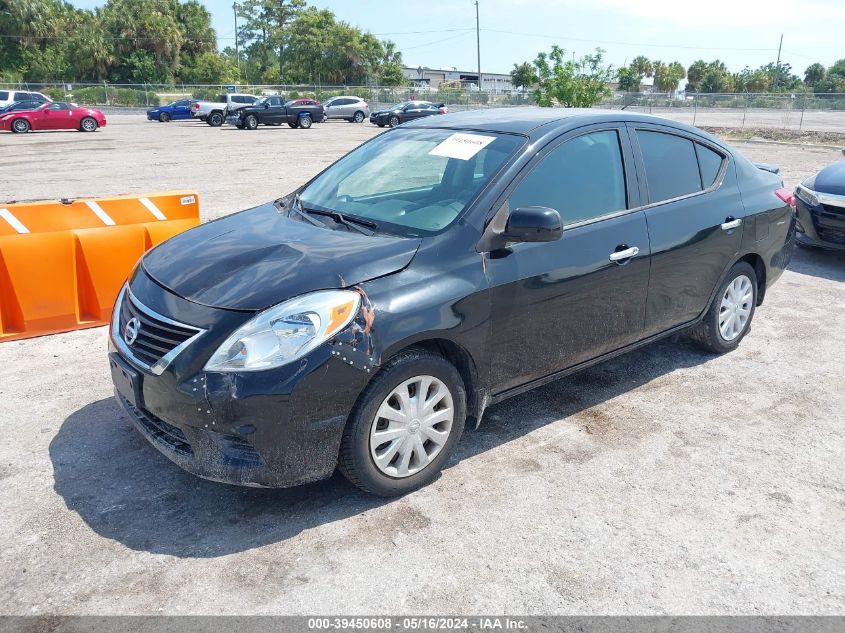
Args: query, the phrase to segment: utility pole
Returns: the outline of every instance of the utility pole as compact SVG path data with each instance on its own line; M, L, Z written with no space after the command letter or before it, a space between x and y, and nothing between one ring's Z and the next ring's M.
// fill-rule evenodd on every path
M240 58L239 51L238 34L237 11L237 2L234 2L232 6L234 14L235 34L235 41L236 57L238 70L240 76Z
M480 53L480 34L479 11L479 4L478 0L475 0L476 13L477 39L477 55L478 77L478 82L479 94L482 90L481 60Z
M778 86L780 70L780 62L782 46L783 38L783 33L780 36L780 41L779 45L777 58L775 75L774 82L774 89L776 90Z

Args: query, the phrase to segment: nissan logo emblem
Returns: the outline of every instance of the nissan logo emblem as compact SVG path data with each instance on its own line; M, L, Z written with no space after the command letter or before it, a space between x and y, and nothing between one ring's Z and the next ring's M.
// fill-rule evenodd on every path
M141 324L137 318L133 317L125 325L123 333L123 337L126 344L131 346L136 340L140 332Z

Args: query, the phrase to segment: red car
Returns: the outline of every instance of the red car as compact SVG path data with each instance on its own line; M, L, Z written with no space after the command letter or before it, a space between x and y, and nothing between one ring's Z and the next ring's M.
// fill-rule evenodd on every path
M88 132L93 132L106 125L106 119L103 113L97 109L76 106L65 102L44 103L34 110L10 112L0 115L0 131L11 131L17 133L24 133L33 130L48 130L73 129Z

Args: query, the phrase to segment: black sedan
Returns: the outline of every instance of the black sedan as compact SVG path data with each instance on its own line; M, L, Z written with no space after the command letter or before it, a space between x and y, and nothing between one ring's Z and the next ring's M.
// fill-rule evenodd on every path
M845 160L826 167L813 176L802 182L795 190L795 197L798 216L797 237L801 245L845 250Z
M760 169L723 142L691 126L645 115L616 111L519 108L469 112L411 122L359 146L290 195L182 233L145 254L118 298L111 323L109 360L117 397L138 430L170 460L201 477L243 485L281 487L327 478L338 468L358 487L379 495L400 495L433 481L452 455L466 424L478 425L487 406L684 329L709 352L728 353L740 344L770 286L780 277L792 254L795 220L790 194L776 174ZM723 394L714 393L714 406L723 406Z
M439 114L446 114L448 111L446 104L437 104L426 101L409 101L394 105L386 109L378 111L372 112L369 119L371 123L378 125L380 127L388 126L395 127L406 121L412 120Z

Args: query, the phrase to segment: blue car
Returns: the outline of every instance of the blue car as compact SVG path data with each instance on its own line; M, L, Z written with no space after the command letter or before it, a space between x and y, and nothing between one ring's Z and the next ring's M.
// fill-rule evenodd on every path
M183 120L192 118L190 105L191 101L187 99L183 99L147 111L147 116L148 120L156 120L162 122L167 122L173 120Z

